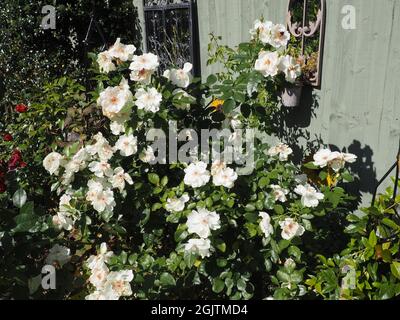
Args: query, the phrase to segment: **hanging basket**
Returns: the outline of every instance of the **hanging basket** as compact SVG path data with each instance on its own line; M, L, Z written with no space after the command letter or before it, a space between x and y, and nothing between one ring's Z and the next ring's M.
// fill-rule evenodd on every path
M302 84L296 84L292 85L289 85L283 88L283 89L280 94L281 101L283 106L288 107L297 107L300 105L303 86Z

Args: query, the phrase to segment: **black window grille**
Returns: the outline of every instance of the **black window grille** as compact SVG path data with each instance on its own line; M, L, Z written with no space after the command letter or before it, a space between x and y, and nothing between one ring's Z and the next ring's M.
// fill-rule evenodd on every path
M194 65L193 72L196 76L200 76L200 69L198 43L198 35L196 1L192 0L144 0L144 9L147 51L158 55L160 59L160 72L172 66L182 68L185 62L190 62Z

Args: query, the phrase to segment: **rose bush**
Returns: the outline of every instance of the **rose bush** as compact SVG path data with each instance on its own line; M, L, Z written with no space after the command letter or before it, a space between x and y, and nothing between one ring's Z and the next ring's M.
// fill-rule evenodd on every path
M242 44L235 50L219 46L214 47L214 60L224 62L224 73L209 77L204 85L190 75L191 65L175 66L161 76L157 74L158 57L152 54L135 55L135 46L122 44L119 38L114 45L97 56L98 86L93 98L107 120L104 128L91 137L63 148L56 148L43 159L43 166L54 178L53 188L60 197L59 207L52 214L51 225L59 234L46 260L61 268L74 268L74 284L81 283L70 298L84 296L88 299L118 299L122 297L137 299L217 298L244 299L256 298L297 299L308 294L304 275L310 273L316 262L319 247L314 245L325 231L314 227L323 216L330 219L345 212L351 199L340 185L352 178L344 164L355 161L356 156L322 149L314 155L314 160L303 167L291 163L292 148L282 143L269 146L274 127L271 122L279 107L277 93L283 81L294 82L301 74L301 67L286 49L289 37L284 26L257 21L252 32L252 42ZM242 150L233 163L222 157L214 157L215 144L206 143L213 152L205 152L196 146L197 133L202 129L226 129L229 133L228 138L216 144L224 152L231 146ZM154 128L169 132L174 124L179 136L151 144L148 134ZM174 142L191 161L186 163L175 159L167 159L162 147ZM240 139L244 129L257 129L258 133L250 145ZM251 169L243 172L243 160L254 156ZM305 175L306 170L318 170L317 178Z

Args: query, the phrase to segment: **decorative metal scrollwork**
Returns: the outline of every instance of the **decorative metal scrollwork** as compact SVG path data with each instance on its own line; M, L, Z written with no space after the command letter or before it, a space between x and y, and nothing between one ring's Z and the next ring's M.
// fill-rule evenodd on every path
M312 85L316 87L319 87L321 83L322 67L323 49L325 32L325 27L326 5L325 0L289 0L288 6L287 23L288 30L298 41L301 47L301 55L306 66L305 70L307 70L305 76L307 81Z
M144 6L146 33L147 50L158 55L160 59L160 72L172 66L183 67L185 62L191 62L194 66L194 71L198 76L199 70L197 61L198 57L196 45L196 28L195 1L191 0L144 0Z

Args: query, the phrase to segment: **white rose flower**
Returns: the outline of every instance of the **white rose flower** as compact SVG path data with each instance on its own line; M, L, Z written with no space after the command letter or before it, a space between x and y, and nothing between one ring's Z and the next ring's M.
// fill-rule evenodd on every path
M133 279L134 278L132 270L122 270L120 271L113 271L108 274L105 286L105 291L111 290L115 292L119 297L124 296L131 296L132 292L130 283Z
M301 74L301 68L300 64L296 63L295 59L291 56L290 55L286 55L286 56L281 57L280 62L278 66L278 69L285 74L285 77L288 82L293 83L296 81Z
M97 61L101 73L108 73L116 70L116 67L112 61L112 57L108 51L105 51L99 54L98 55Z
M344 153L336 152L332 152L331 157L331 159L329 163L330 167L336 172L337 172L344 168L346 163L353 163L357 160L357 156L353 154Z
M185 171L184 183L189 186L193 188L199 188L205 185L209 182L210 178L210 174L208 170L207 169L207 164L203 162L196 162L198 163L193 163L188 166L184 171Z
M211 230L217 230L221 228L220 221L220 216L215 212L211 212L201 207L198 211L193 210L191 214L188 217L187 223L188 229L189 234L196 234L202 238L208 238L211 234Z
M125 173L123 168L119 167L115 169L114 170L114 174L111 178L110 176L109 182L112 184L113 188L119 189L120 192L123 192L125 188L126 182L130 185L132 185L133 181L131 177L128 173Z
M147 53L140 56L134 56L131 64L129 68L132 71L130 77L132 81L141 82L145 84L149 84L151 80L152 75L159 66L159 61L157 56L151 53Z
M118 121L112 121L110 125L110 129L113 135L117 136L121 134L121 133L125 133L125 125L122 123L116 122Z
M108 274L109 274L109 270L105 264L100 264L91 270L91 275L89 278L89 282L98 290L99 290L103 289L106 283Z
M271 40L271 31L274 24L270 21L263 22L257 19L254 23L254 28L250 30L250 33L252 37L252 39L256 39L258 37L265 44L269 44Z
M45 261L47 265L53 265L53 263L57 262L60 266L61 267L70 261L71 258L70 253L70 249L64 246L61 246L57 244L55 244L49 251L49 253Z
M169 80L175 85L181 88L187 88L190 84L192 80L193 77L191 73L193 66L191 63L185 63L183 69L176 69L166 70L163 75L163 76Z
M71 231L73 229L74 223L74 219L71 218L68 213L64 211L61 211L52 217L52 222L54 226L61 230L63 229L67 231Z
M269 43L274 47L277 48L286 47L290 39L290 35L285 26L281 24L277 24L272 27L271 32L271 38Z
M58 174L58 171L62 163L63 157L62 155L56 152L51 152L53 153L48 154L43 161L43 166L51 175L56 174Z
M190 199L187 193L178 198L176 197L167 199L167 203L165 207L167 211L172 213L176 212L180 212L184 210L185 206L185 205L189 200Z
M162 94L158 92L156 88L149 88L146 90L147 89L139 88L135 95L136 99L135 105L139 108L137 109L143 109L148 112L152 112L155 113L160 110L160 105L162 101Z
M211 241L208 239L190 239L185 245L184 251L189 252L199 255L203 258L208 257L211 255L210 248L211 250Z
M329 149L321 149L313 156L314 160L314 165L319 167L322 168L326 167L333 158L332 157L332 151Z
M124 135L120 137L116 143L115 148L120 151L121 156L128 157L137 153L137 138L135 137L131 134L127 135Z
M211 175L214 176L218 174L220 172L226 169L227 167L225 162L220 160L216 160L212 163L211 170Z
M114 194L111 190L107 189L97 193L97 195L92 201L92 205L95 210L100 213L107 212L112 212L114 207L116 206L116 204L114 198Z
M304 207L306 207L311 208L316 207L319 205L319 201L324 199L324 195L316 190L315 188L307 184L305 185L300 185L296 187L295 192L301 196L301 202Z
M283 188L278 185L272 185L270 186L273 191L273 194L275 201L279 201L283 203L287 201L286 195L289 193L289 190Z
M131 93L127 80L123 78L119 86L113 87L109 87L102 91L97 101L97 104L102 107L103 115L110 119L112 121L121 117L125 107L129 105L133 99L132 91Z
M290 240L297 236L299 237L303 235L305 230L303 226L302 226L293 219L291 218L287 218L283 221L279 222L280 228L281 226L282 231L281 235L283 239L288 240Z
M92 179L88 181L87 185L89 190L88 191L86 195L86 200L91 202L94 201L95 198L97 198L97 195L104 190L104 186L102 182L103 181L95 180Z
M102 162L94 161L89 164L89 170L94 173L95 176L100 178L107 177L111 177L112 175L112 169L110 164L106 162Z
M121 43L120 38L118 38L113 46L108 50L108 54L112 57L120 60L124 62L131 60L136 49L134 45L125 45Z
M271 52L261 51L258 58L256 61L255 66L255 70L260 72L261 73L266 77L270 76L273 77L277 75L278 74L279 56L277 52Z
M279 143L279 144L269 149L267 153L270 156L274 157L279 155L279 160L282 161L287 161L289 156L290 155L294 152L293 151L290 147L285 144Z
M106 243L102 243L100 246L100 251L98 255L92 255L87 259L86 263L87 267L91 270L93 270L97 268L101 268L106 263L108 263L110 259L115 255L112 251L108 251Z
M273 226L271 224L271 219L269 215L265 212L260 212L259 215L262 219L259 224L261 230L264 234L265 238L269 238L274 232Z
M231 188L234 186L234 182L237 180L238 176L236 172L231 168L226 168L222 170L220 170L214 175L213 176L213 182L215 186L223 186L227 188Z
M139 159L143 162L147 163L151 163L155 161L156 159L153 148L150 146L149 146L140 154Z

